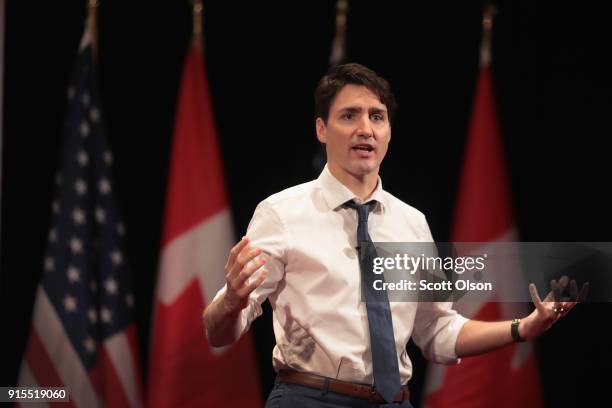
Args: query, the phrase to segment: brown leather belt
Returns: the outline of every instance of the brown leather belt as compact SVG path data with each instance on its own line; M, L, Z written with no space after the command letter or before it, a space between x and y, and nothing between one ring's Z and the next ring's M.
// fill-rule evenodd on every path
M369 385L342 381L317 375L291 370L280 370L278 374L278 380L283 383L294 384L322 390L327 388L328 391L344 395L370 400L374 402L381 403L385 402L384 398ZM401 402L410 398L410 394L408 385L403 385L399 393L395 397L393 402Z

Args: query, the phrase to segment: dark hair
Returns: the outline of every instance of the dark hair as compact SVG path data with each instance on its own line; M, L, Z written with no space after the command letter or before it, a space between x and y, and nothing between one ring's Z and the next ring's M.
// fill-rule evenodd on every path
M397 107L397 103L387 80L379 76L372 70L360 64L354 63L349 63L332 67L320 80L314 92L315 106L315 118L321 117L327 123L330 107L335 97L341 90L345 86L349 84L360 85L364 86L377 96L387 109L390 123L391 123Z

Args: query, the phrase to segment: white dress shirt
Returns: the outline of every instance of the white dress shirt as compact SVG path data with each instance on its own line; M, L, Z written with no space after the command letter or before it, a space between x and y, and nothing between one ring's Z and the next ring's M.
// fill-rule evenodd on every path
M355 210L343 207L344 203L352 199L360 203L353 193L331 174L327 165L317 180L292 187L271 196L260 203L256 209L247 231L252 246L262 248L268 276L262 285L251 293L247 307L242 311L239 323L243 333L248 329L252 321L262 313L261 304L267 299L271 302L276 343L273 353L274 370L291 369L313 373L341 380L368 384L372 384L372 363L366 305L360 298L360 267L356 247L357 215ZM451 308L451 302L390 302L401 381L404 385L412 376L412 364L405 350L406 344L411 336L426 358L439 363L454 364L459 362L455 350L456 339L466 319ZM374 242L432 242L432 237L424 215L382 189L382 184L379 177L377 188L368 200L376 200L377 204L368 217L369 234ZM225 290L225 286L217 294L218 298Z

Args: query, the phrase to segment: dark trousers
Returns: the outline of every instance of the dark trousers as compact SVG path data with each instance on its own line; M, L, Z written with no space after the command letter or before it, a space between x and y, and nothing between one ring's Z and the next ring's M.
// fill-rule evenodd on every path
M360 408L414 408L407 399L400 403L381 404L372 402L365 399L358 398L299 385L282 383L277 380L266 402L265 408Z

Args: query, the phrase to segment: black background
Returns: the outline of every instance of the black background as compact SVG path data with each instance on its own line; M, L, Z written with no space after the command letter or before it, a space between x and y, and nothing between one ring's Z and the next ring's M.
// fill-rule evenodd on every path
M565 6L525 0L500 2L494 33L495 84L518 229L522 241L611 241L609 184L610 90L609 67L603 64L610 32L601 21L605 12L586 2ZM257 203L276 191L317 177L311 162L318 146L314 133L312 92L317 81L327 68L336 7L333 1L291 3L207 1L205 21L207 67L237 236L242 235ZM389 152L381 171L385 189L426 213L435 239L446 242L450 230L464 143L478 67L482 2L414 2L353 1L350 6L347 38L349 59L371 67L389 80L400 103ZM25 344L49 224L54 175L58 162L67 86L83 26L84 2L21 2L8 2L6 14L2 196L2 225L0 386L14 386ZM127 230L127 255L136 283L135 294L141 353L146 367L151 305L157 268L169 153L176 99L184 55L192 32L188 1L144 2L101 1L99 18L100 86L109 139L115 158L115 190ZM612 307L602 304L582 304L536 342L547 407L608 405L612 342L609 335ZM269 308L253 326L264 395L274 381L270 355L274 343ZM415 364L413 401L418 403L426 366L418 350L411 346L410 354Z

